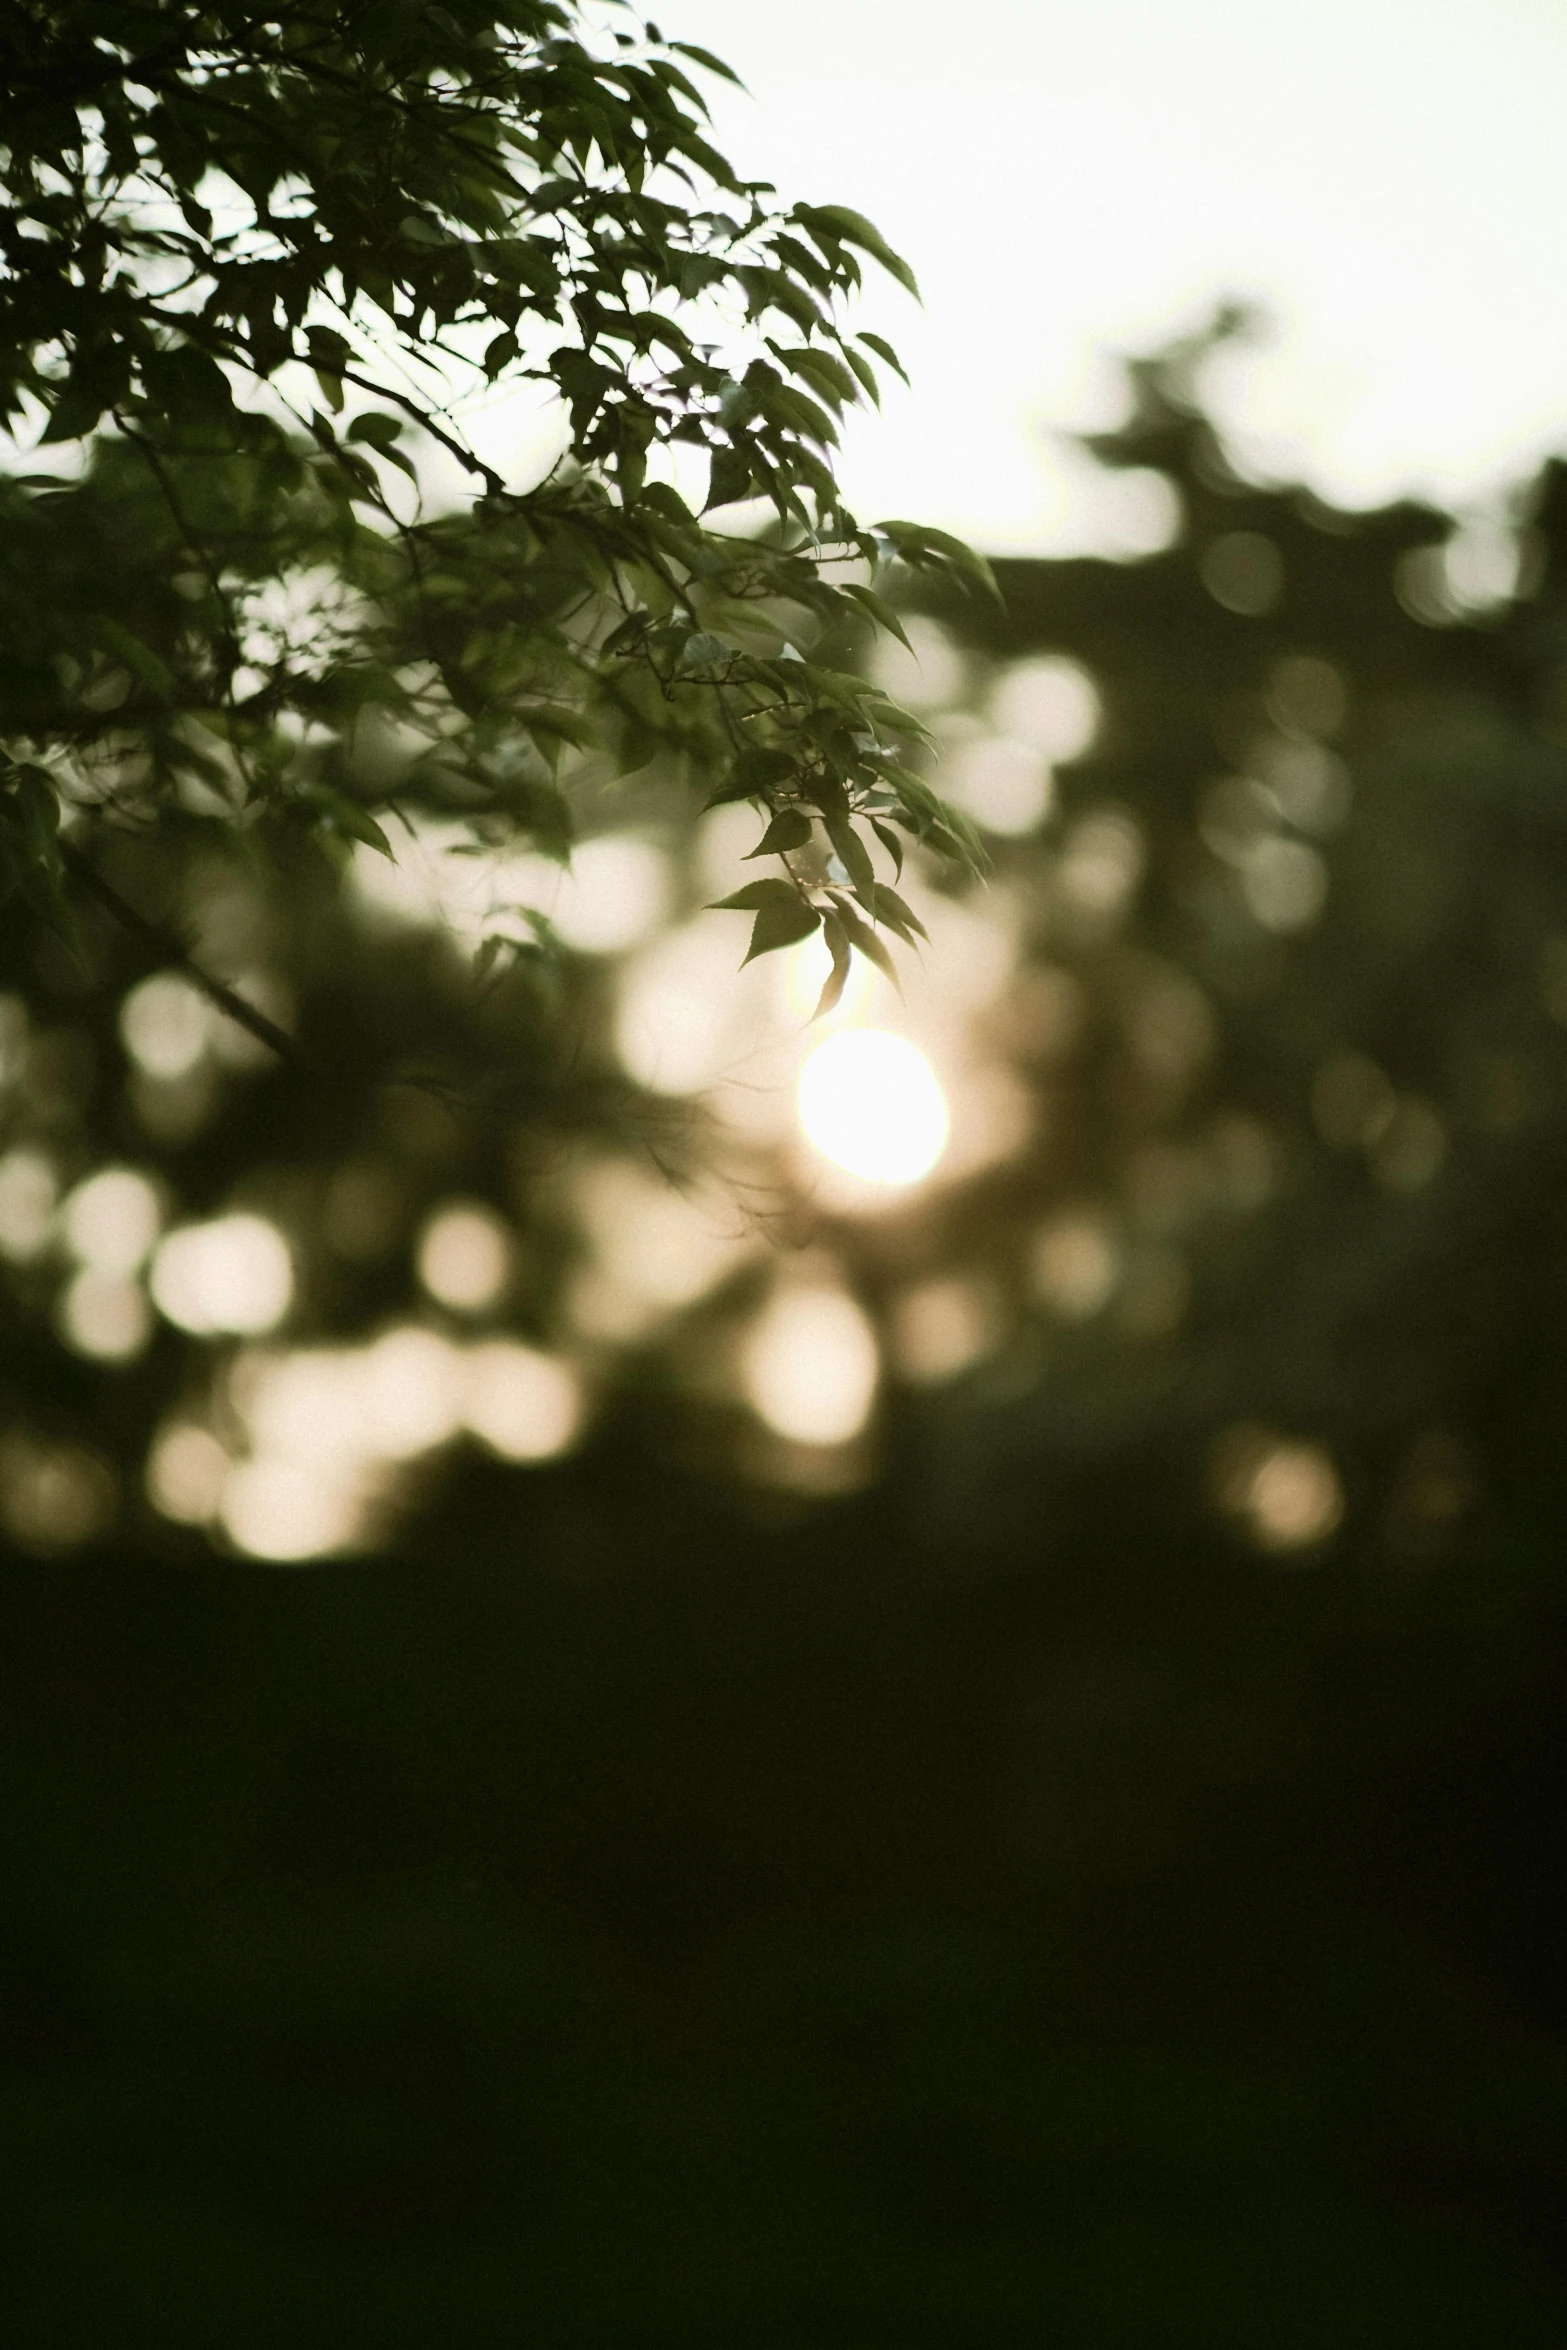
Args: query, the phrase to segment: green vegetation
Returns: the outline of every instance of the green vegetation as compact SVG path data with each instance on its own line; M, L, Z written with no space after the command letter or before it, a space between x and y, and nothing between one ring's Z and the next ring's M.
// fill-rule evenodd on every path
M262 857L300 839L388 847L385 826L418 811L457 815L482 839L524 839L564 858L574 824L557 776L563 747L603 744L623 772L677 752L700 791L761 802L784 877L752 885L753 954L826 926L840 974L855 948L885 960L877 925L912 936L907 909L864 845L876 823L896 865L899 827L961 863L975 850L906 761L918 724L858 679L813 658L814 637L860 611L896 627L873 582L888 562L982 577L984 567L944 535L894 521L866 530L843 508L830 467L840 419L896 357L845 319L865 255L914 286L870 223L840 206L777 206L765 187L742 185L704 137L696 74L724 69L631 21L596 38L567 6L309 5L281 7L22 3L0 33L5 275L0 284L0 417L36 449L4 486L1 868L10 894L62 928L108 833L183 830ZM555 444L541 461L485 444L485 425L522 415ZM841 883L802 852L818 837L843 860ZM747 500L772 526L724 527L723 511ZM86 442L86 470L41 469Z

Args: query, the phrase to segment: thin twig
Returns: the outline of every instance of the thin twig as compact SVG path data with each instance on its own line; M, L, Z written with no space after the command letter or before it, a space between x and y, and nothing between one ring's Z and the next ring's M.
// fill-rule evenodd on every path
M182 971L211 1003L287 1063L294 1066L306 1065L297 1040L234 990L198 964L178 935L147 919L105 879L90 859L70 842L60 842L61 859L74 879L145 946Z
M346 366L339 371L341 379L399 406L467 470L481 479L491 495L502 495L505 489L504 479L458 439L434 421L433 413L416 399Z

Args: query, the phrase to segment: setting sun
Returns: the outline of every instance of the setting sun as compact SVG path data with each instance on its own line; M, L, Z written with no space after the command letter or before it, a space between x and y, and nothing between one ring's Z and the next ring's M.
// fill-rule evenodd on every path
M913 1184L932 1170L946 1147L951 1124L945 1096L925 1056L904 1038L881 1031L856 1028L829 1037L810 1054L799 1077L799 1115L806 1137L823 1156L863 1181L894 1186Z

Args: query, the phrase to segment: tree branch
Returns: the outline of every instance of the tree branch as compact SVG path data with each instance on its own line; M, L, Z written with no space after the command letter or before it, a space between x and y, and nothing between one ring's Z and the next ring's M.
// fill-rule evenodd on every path
M90 859L70 842L60 842L61 860L74 880L140 942L165 962L176 966L212 1004L288 1064L308 1067L295 1038L235 991L198 964L178 935L147 919L104 878Z

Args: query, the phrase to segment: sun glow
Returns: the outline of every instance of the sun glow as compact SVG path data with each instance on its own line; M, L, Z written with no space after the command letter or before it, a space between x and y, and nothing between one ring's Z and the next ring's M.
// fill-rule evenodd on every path
M829 1037L810 1054L801 1072L798 1093L799 1114L806 1137L823 1156L860 1180L894 1187L911 1185L929 1173L941 1157L951 1132L947 1102L931 1066L920 1051L903 1037L873 1029L847 1029Z

